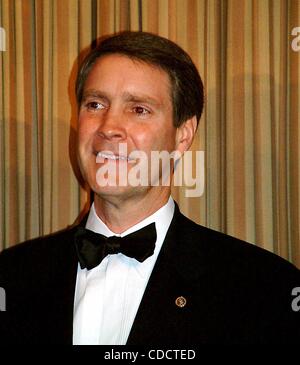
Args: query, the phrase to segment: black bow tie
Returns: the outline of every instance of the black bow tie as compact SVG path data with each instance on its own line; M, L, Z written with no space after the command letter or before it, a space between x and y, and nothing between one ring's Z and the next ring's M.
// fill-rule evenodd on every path
M142 262L154 253L156 239L157 235L156 236L155 222L145 227L124 237L116 237L118 236L107 237L101 234L96 233L79 226L75 235L75 243L78 257L81 268L86 268L89 270L99 265L103 258L110 254L122 253L129 257L134 258L140 262Z

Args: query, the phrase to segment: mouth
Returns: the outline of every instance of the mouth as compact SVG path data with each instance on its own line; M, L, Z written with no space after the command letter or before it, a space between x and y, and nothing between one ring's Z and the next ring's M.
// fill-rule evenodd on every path
M109 152L101 152L101 151L97 153L96 158L96 163L103 163L106 161L104 160L115 161L124 161L131 162L131 163L135 161L134 159L129 157L129 156L118 155L108 151Z

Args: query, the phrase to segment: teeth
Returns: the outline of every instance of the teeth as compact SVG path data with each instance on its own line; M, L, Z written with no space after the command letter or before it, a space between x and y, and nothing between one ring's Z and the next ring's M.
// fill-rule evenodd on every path
M102 159L119 160L128 161L132 159L127 158L129 157L123 156L117 156L112 153L112 154L100 152L98 152L97 157L97 159Z
M109 154L100 152L97 155L97 159L106 159L115 160L119 159L119 157L113 154Z

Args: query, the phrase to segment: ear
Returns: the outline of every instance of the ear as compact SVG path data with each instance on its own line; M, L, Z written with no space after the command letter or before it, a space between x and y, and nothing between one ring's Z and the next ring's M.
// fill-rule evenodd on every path
M193 116L193 117L187 120L181 125L177 128L176 135L176 150L177 150L183 155L185 151L187 151L190 147L193 141L196 132L197 126L197 120L196 116Z

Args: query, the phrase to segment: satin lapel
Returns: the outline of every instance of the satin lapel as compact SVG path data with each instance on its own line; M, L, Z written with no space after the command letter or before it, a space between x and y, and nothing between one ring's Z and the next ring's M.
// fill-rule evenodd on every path
M127 344L151 344L153 339L168 338L169 342L176 341L172 336L177 334L168 333L173 324L174 318L177 318L177 312L181 310L175 303L176 299L181 296L185 297L190 291L190 286L194 282L194 278L186 276L186 270L183 268L186 267L185 254L182 253L184 246L182 234L182 225L187 219L181 215L176 204L174 216L158 258L147 286L140 306L130 334L128 339ZM191 236L193 232L188 231Z
M59 333L57 326L60 326L60 332L61 340L60 342L68 344L72 344L73 330L73 321L74 299L76 282L78 261L73 240L74 234L74 230L72 229L69 236L70 241L67 244L61 245L65 247L61 253L61 260L63 260L58 273L57 281L60 283L57 290L57 301L55 301L56 310L55 311L58 322L53 326L53 330L57 333Z
M69 243L64 244L64 249L61 253L61 258L62 262L61 266L62 270L60 274L61 282L58 293L58 299L61 299L61 303L57 301L58 306L57 309L58 319L60 319L62 324L61 332L62 336L62 343L72 344L73 340L73 324L74 302L76 283L78 264L78 259L75 247L74 236L78 226L85 227L88 216L88 214L83 217L83 218L79 224L71 229L67 238Z
M54 235L50 242L47 242L47 250L41 250L48 255L40 258L45 267L40 269L37 281L33 287L34 291L32 295L35 299L31 306L30 310L34 319L34 324L31 328L33 339L28 342L37 343L72 344L73 326L73 312L75 288L78 262L74 242L74 233L76 228L74 227L68 231ZM38 293L36 293L36 288L40 288Z

